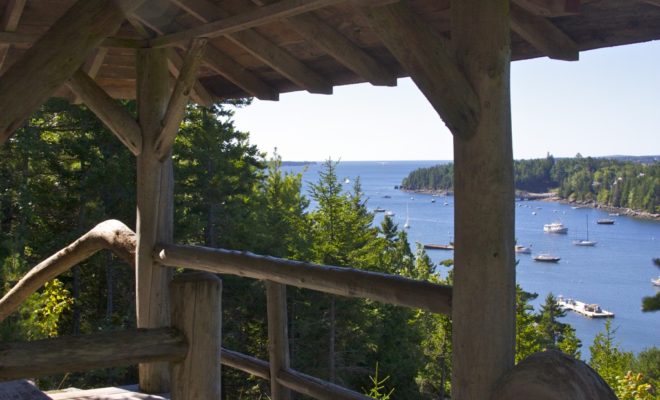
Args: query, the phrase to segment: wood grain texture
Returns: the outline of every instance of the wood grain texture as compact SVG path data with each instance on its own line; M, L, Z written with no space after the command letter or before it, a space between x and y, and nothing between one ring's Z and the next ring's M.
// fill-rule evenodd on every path
M549 20L535 15L521 7L511 3L511 29L532 45L552 59L571 61L577 61L579 58L579 50L576 43Z
M266 280L267 304L268 336L268 343L270 376L274 378L270 380L270 397L274 400L287 400L291 399L291 394L289 389L281 385L278 380L279 373L284 370L289 369L290 364L288 326L286 291L286 286Z
M19 308L20 304L47 282L60 275L79 263L87 259L100 250L106 249L111 251L118 257L132 266L134 265L135 241L135 233L118 220L107 220L97 225L70 245L62 249L34 267L15 284L13 288L0 299L0 322Z
M126 147L135 155L139 155L142 150L142 134L139 124L127 110L113 99L99 86L95 82L87 73L80 69L76 71L68 82L69 86L75 93L87 106Z
M268 280L279 283L349 297L367 298L385 303L423 309L434 312L447 314L451 313L452 303L452 287L434 284L402 277L348 268L328 266L256 255L244 252L193 246L159 244L154 247L154 255L161 264L175 267L183 266L187 268L223 274L229 274L263 280Z
M454 136L454 159L455 233L453 304L452 311L452 400L484 400L488 399L498 379L514 365L515 341L515 311L514 200L510 92L510 49L509 0L451 0L452 38L457 62L477 94L481 105L481 118L468 137Z
M18 26L18 24L27 0L9 0L6 5L0 25L2 31L11 32L15 31ZM4 63L10 46L7 44L0 44L0 70Z
M24 122L33 111L58 89L84 62L94 49L100 45L102 41L119 27L125 18L124 11L140 5L142 1L137 0L123 10L115 1L93 0L79 0L31 47L0 78L0 107L3 111L0 115L0 144L4 143Z
M370 400L372 398L338 385L289 369L280 372L278 380L281 384L299 393L321 400Z
M580 0L513 0L514 3L532 13L539 16L546 17L557 17L575 15L580 13Z
M466 137L473 132L479 121L480 105L474 90L463 73L458 67L453 56L449 51L445 40L432 30L409 6L406 1L395 4L370 8L362 8L362 12L385 45L403 67L443 120L454 136Z
M170 310L169 287L172 271L155 263L152 254L153 245L158 241L170 242L173 229L171 214L172 210L173 188L171 181L171 156L161 163L154 149L154 144L162 129L162 123L170 93L166 54L165 49L143 49L138 51L138 117L142 132L143 142L143 150L137 158L137 212L136 233L137 237L136 258L136 299L137 323L139 328L153 328L170 326ZM164 363L140 364L140 389L148 393L163 393L169 391L169 366Z
M221 389L221 338L222 312L221 308L222 292L222 283L217 276L207 273L194 272L178 275L171 284L172 296L172 316L173 326L184 333L188 341L189 347L185 357L181 362L173 363L171 368L172 384L172 400L220 399Z
M0 343L0 379L14 379L28 377L35 377L67 372L82 371L98 368L133 365L142 361L178 361L184 358L188 347L182 334L172 328L162 328L158 329L138 329L78 336L68 336L29 342Z
M168 105L162 123L162 130L156 139L154 146L154 150L158 159L162 161L167 155L170 152L180 125L185 113L185 109L196 81L196 76L198 68L201 63L207 42L204 38L192 39L186 56L184 60L175 85L169 100Z

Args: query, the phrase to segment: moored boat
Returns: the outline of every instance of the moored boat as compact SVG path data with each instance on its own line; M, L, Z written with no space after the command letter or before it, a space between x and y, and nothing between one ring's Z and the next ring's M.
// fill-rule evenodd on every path
M545 224L543 227L544 232L549 233L562 234L566 234L568 230L568 228L563 226L563 224L559 222L554 222L549 224Z
M392 211L387 211L386 210L385 215L389 216L393 216L396 214Z
M538 255L533 257L533 260L539 262L556 263L560 261L560 257L555 256L547 253L542 253Z
M614 317L614 313L603 309L597 304L590 304L568 298L564 300L563 296L558 296L557 301L557 305L566 310L570 310L586 316L592 318L607 318Z
M515 245L514 251L517 253L526 254L531 254L531 247L528 247L520 245Z
M374 209L375 214L376 213L385 212L386 210L384 208L378 207Z
M651 279L652 284L655 286L660 286L660 275L659 277L655 279Z
M586 217L586 239L583 239L573 240L573 244L579 246L583 246L592 247L596 245L598 243L595 241L589 240L588 219L588 214Z
M613 225L615 222L615 220L607 218L602 218L604 219L598 219L596 222L601 225Z
M424 249L433 250L454 250L454 245L452 244L425 244L423 245Z

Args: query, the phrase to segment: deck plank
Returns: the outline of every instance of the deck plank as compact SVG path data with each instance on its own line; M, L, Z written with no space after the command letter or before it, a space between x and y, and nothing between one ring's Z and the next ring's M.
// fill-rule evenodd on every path
M70 389L63 391L46 393L50 396L46 398L54 400L162 400L169 399L169 395L151 395L138 392L138 388L137 385L129 385L131 386L114 387L110 387L86 390Z

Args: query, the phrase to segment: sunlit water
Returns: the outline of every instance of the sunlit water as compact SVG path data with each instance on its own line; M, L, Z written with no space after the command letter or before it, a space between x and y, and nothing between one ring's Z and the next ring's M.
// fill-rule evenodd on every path
M597 303L616 314L612 324L616 329L616 339L622 349L637 352L652 346L660 346L660 312L646 313L641 312L641 297L655 294L657 289L649 281L660 274L660 270L652 264L652 258L660 256L660 222L640 220L622 216L612 217L605 212L593 209L574 209L570 206L551 202L525 201L516 203L516 239L519 244L532 247L533 255L518 254L517 281L525 290L540 295L532 303L537 309L549 292L589 303ZM356 177L360 177L363 192L370 210L381 207L394 212L394 219L402 228L408 214L410 225L409 236L412 247L416 242L445 244L453 240L453 197L404 193L393 188L413 169L439 164L435 161L393 162L340 162L336 172L341 181L350 180L345 186L349 190ZM588 347L597 333L603 330L604 320L587 318L569 312L564 320L572 325L583 343L583 357L588 357ZM285 167L289 171L303 172L304 190L308 191L309 183L317 181L320 164L303 167ZM568 229L567 236L543 233L543 224L561 221ZM549 252L562 258L558 264L534 262L531 257L541 252ZM585 238L588 215L589 239L599 242L595 247L580 247L572 244L572 240ZM435 263L453 256L452 251L428 251ZM598 218L612 218L616 220L614 225L596 225ZM376 213L375 223L379 225L384 213Z

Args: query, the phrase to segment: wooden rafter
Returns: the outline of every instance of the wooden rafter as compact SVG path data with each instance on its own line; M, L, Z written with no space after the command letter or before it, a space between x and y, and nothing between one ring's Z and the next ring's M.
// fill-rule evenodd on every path
M118 3L114 1L92 0L78 0L62 17L53 24L49 30L10 67L0 79L0 144L3 144L34 110L56 91L84 62L96 47L122 24L125 18L124 12L129 11L141 4L141 0Z
M455 136L464 137L474 130L479 120L480 108L478 97L444 44L445 40L434 31L404 3L361 9L371 26L389 50L404 68L441 117L450 130Z
M250 29L226 35L229 40L246 50L294 83L302 88L314 93L328 94L332 93L332 86L321 76L284 50L256 31ZM175 4L202 22L206 23L231 17L227 12L208 0L170 0Z
M548 17L555 17L575 15L580 14L580 0L513 0L514 3L532 13L539 16Z
M249 94L263 100L278 100L279 96L277 92L269 85L260 78L214 46L210 44L206 46L203 63L208 67L224 77ZM138 19L160 35L183 28L177 23L171 20L167 26L163 26L157 21L153 21L141 16L146 13L140 13L139 9L134 19ZM149 5L148 2L145 7Z
M660 0L640 0L646 3L660 7Z
M27 0L11 0L7 2L0 27L2 31L11 32L15 31L17 27L24 8ZM4 62L10 46L7 44L2 44L0 47L0 70Z
M242 31L272 22L336 4L346 0L283 0L257 9L251 12L233 16L217 21L194 27L184 31L174 33L157 38L151 41L152 47L163 47L175 45L177 43L187 41L195 37L202 37L212 38Z
M533 14L521 7L511 4L510 11L511 20L510 18L511 29L536 48L552 59L571 61L575 61L579 59L579 50L577 45L574 41L547 19Z
M99 86L95 82L89 75L82 70L78 70L67 83L71 89L119 139L136 156L140 154L142 147L142 136L140 127L133 117L120 105L113 99Z
M396 75L383 66L376 60L357 46L347 38L314 14L310 13L299 15L289 18L291 27L308 41L325 51L354 72L366 80L375 85L392 86L396 86Z
M194 84L197 71L202 59L206 45L208 39L202 38L196 38L191 41L191 45L183 62L177 81L170 98L164 118L162 123L163 129L155 143L155 152L157 157L161 160L169 153L174 142L177 131L184 115L185 109L187 103Z
M39 34L23 33L3 31L0 34L0 44L5 45L14 45L18 47L26 48L39 40L43 36ZM148 47L149 43L147 40L129 38L107 37L100 43L98 47L107 48L120 48L135 49Z

